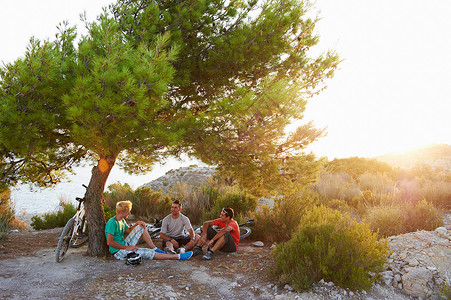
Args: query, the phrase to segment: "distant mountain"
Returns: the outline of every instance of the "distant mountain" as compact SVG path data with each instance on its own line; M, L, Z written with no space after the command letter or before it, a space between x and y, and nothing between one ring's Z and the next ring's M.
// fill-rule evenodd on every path
M141 186L144 187L151 187L153 191L157 191L161 189L163 193L167 193L174 185L181 183L185 183L191 187L199 187L205 184L210 177L215 173L215 167L207 167L191 166L189 167L182 167L178 169L174 169L169 171L164 175Z
M398 167L406 169L410 169L414 167L419 165L424 164L428 165L434 168L451 170L451 145L441 144L439 145L433 145L425 147L412 151L400 154L390 154L379 156L374 158L380 161L385 162L395 167Z

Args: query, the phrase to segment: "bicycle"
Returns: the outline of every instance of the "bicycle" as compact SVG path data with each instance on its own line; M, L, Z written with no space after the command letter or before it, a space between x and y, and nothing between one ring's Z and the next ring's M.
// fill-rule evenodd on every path
M59 239L56 251L56 262L61 262L69 247L78 248L82 246L88 242L88 236L86 232L86 228L87 224L85 214L84 203L86 199L77 197L75 198L79 202L78 206L77 211L73 217L67 222L63 230ZM87 190L87 186L83 184L83 188L84 186Z
M160 238L160 233L162 224L162 220L156 219L155 220L154 224L152 224L146 223L146 229L149 233L149 234L152 239L156 239Z
M247 227L248 226L253 226L254 224L254 219L250 219L241 224L239 224L240 234L240 240L241 240L248 237L251 233L252 232L251 228ZM194 230L195 234L201 235L201 232L202 226L196 226ZM219 230L219 226L216 225L211 227L217 231Z

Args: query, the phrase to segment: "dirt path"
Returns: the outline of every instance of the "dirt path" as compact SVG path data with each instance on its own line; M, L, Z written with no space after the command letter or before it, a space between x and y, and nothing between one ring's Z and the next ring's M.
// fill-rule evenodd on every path
M236 253L231 254L217 253L212 261L204 261L199 257L195 257L188 261L146 261L138 266L128 266L121 261L84 256L87 246L77 249L70 249L62 263L55 263L55 250L58 237L62 228L42 231L24 231L12 233L0 249L0 299L132 299L136 298L157 299L181 299L185 298L204 299L410 299L392 288L376 285L367 293L362 291L353 293L339 288L327 283L315 286L310 293L296 293L286 288L275 286L268 274L271 263L269 246L261 247L254 247L251 241L244 240Z

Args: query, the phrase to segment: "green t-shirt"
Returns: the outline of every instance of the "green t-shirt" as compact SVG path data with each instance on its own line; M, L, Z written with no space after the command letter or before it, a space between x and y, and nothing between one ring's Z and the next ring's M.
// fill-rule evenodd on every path
M115 216L114 216L106 223L105 230L105 234L107 238L107 233L109 233L113 235L113 240L118 243L122 245L125 245L124 234L126 229L129 227L124 218L120 221L117 220ZM113 254L120 250L116 248L109 246L109 251Z

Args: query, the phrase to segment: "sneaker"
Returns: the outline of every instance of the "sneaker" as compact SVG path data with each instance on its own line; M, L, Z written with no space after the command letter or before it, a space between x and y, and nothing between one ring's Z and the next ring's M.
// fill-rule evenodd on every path
M164 247L163 251L165 252L163 253L170 254L178 254L173 250L169 249L168 247Z
M165 253L165 252L158 248L153 248L155 249L151 249L153 250L157 253Z
M214 254L214 252L210 250L208 250L206 254L202 257L202 259L207 260L211 260Z
M180 258L179 256L179 260L187 260L193 256L193 252L191 251L190 251L183 253L179 254Z
M203 254L202 248L198 246L196 246L193 251L193 256L195 256Z

